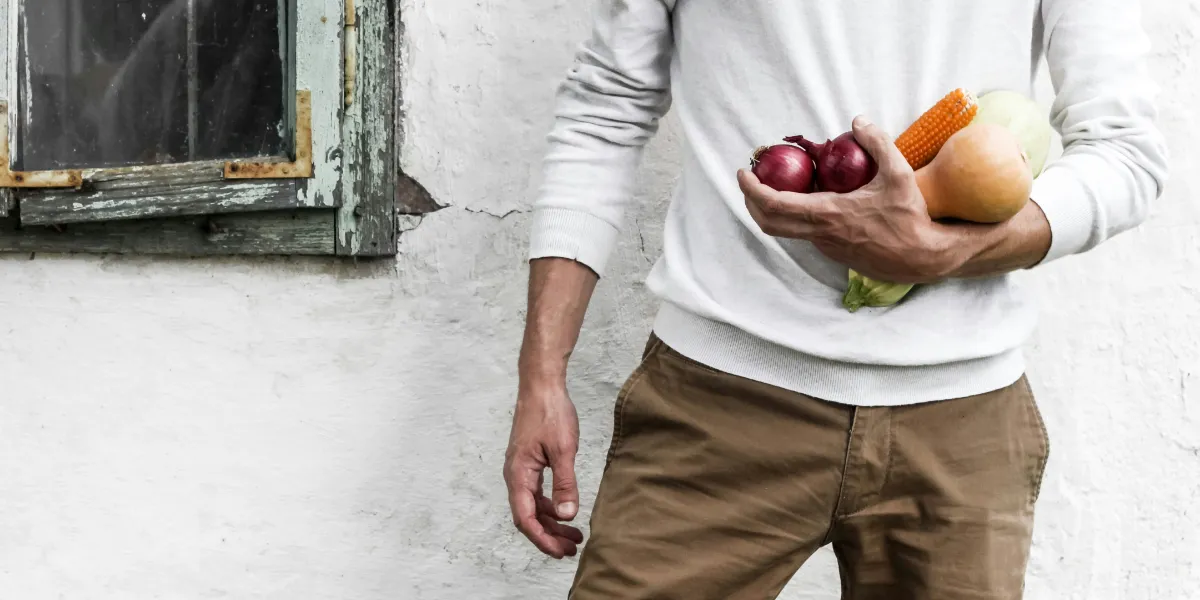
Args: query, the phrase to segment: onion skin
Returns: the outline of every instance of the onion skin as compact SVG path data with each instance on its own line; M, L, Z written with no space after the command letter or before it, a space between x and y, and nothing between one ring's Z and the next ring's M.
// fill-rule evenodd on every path
M787 143L768 147L761 147L756 150L752 158L752 171L761 182L776 191L796 193L811 193L814 187L815 164L807 152L801 148Z
M819 145L801 136L790 136L784 140L799 145L812 157L816 164L816 177L819 188L824 191L842 194L854 191L868 184L878 173L878 164L857 141L852 132L848 132Z

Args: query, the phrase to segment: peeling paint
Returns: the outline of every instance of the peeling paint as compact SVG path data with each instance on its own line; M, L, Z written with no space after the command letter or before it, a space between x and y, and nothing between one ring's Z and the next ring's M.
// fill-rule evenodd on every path
M379 0L367 1L347 2L345 20L354 25L346 30L353 33L353 62L361 73L346 90L348 103L343 116L343 139L348 141L343 156L342 180L339 189L341 204L338 216L340 241L338 253L358 255L392 255L396 250L395 195L394 99L396 83L393 59L395 13L391 2Z
M297 89L310 91L312 99L312 156L324 158L341 146L341 118L344 94L343 31L344 9L342 0L311 0L299 3L297 18L297 71L296 75ZM333 192L340 179L342 165L328 160L315 160L312 181L300 190L301 204L311 206L334 206L337 200Z

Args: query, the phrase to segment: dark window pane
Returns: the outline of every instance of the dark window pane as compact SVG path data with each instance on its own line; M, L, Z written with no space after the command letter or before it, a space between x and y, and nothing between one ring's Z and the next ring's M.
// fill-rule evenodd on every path
M292 91L285 88L282 29L287 21L279 0L25 0L23 8L19 77L21 97L17 168L27 170L121 166L286 155L286 102Z

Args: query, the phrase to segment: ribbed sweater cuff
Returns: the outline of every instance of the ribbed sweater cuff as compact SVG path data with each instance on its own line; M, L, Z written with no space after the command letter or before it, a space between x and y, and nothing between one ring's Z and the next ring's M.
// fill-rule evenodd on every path
M1080 178L1076 168L1050 167L1035 181L1031 197L1044 213L1050 225L1052 240L1049 251L1040 264L1045 264L1083 251L1088 245L1094 229L1094 222L1097 211L1096 202L1085 181ZM1109 167L1096 158L1094 168L1102 171ZM1087 160L1086 156L1080 155L1072 158L1076 161ZM1073 166L1079 166L1077 161Z
M619 230L608 222L589 213L568 209L547 207L539 209L534 213L529 256L530 260L539 258L556 257L575 260L587 266L602 276L617 240Z

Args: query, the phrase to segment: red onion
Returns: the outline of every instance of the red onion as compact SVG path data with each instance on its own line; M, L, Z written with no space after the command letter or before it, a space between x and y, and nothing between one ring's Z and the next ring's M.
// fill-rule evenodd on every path
M812 157L816 164L816 176L818 185L822 190L837 193L847 193L863 187L874 178L878 170L877 164L855 139L853 132L847 132L830 141L818 145L800 136L787 137L785 141L799 145Z
M778 191L798 193L808 193L812 191L815 168L813 160L806 151L794 145L782 144L769 147L761 147L756 150L752 159L752 171L762 183Z

